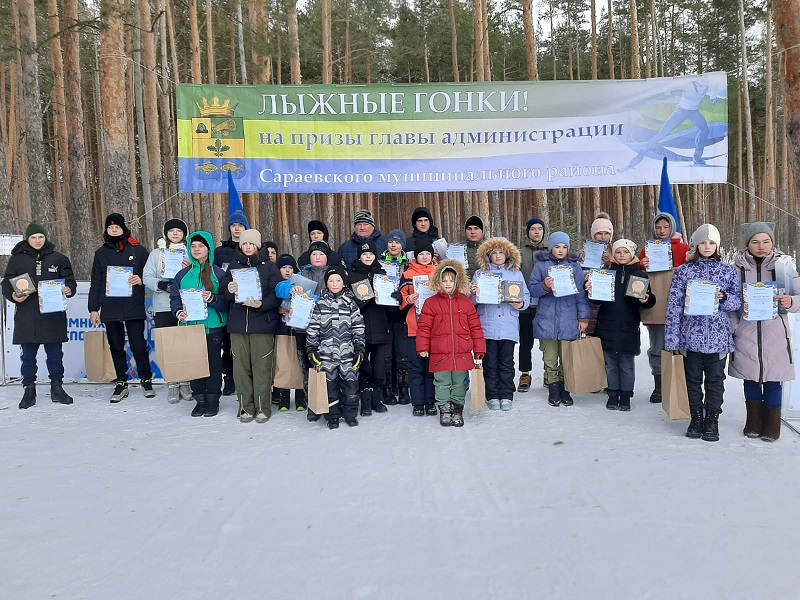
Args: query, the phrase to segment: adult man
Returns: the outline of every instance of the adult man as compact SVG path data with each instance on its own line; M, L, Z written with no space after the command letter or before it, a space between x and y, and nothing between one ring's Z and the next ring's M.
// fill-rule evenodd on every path
M412 213L411 221L412 227L412 234L407 239L405 250L407 252L415 252L416 242L421 239L426 239L432 242L440 238L438 229L434 224L432 214L426 207L417 207Z
M387 240L376 227L375 220L371 212L365 209L360 209L356 214L354 220L354 231L350 239L342 244L338 249L338 253L348 269L358 257L358 248L363 244L370 241L375 244L378 254L381 254L387 250Z
M531 305L520 313L519 323L520 331L519 361L521 374L517 391L521 393L528 392L531 384L532 356L532 350L534 341L533 334L533 320L536 314L536 304L535 299L531 298ZM537 261L537 254L541 251L548 252L548 244L545 238L546 226L543 220L534 217L527 221L524 241L521 246L522 262L521 269L526 281L530 280L531 273Z
M479 263L477 255L477 250L484 238L484 224L481 218L475 215L471 215L467 220L465 224L465 234L466 240L461 243L466 247L466 252L468 264L467 271L467 278L471 281L475 271L479 268ZM525 274L527 283L530 272Z

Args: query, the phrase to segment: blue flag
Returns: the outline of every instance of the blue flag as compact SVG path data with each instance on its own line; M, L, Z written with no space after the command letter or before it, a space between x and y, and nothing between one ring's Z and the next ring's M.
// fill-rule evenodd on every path
M659 212L671 214L675 220L677 233L681 233L682 231L669 179L667 168L667 158L663 157L663 162L660 187L659 191L658 208Z
M244 214L244 208L233 180L231 172L229 170L227 174L228 180L229 208L230 215L238 211Z

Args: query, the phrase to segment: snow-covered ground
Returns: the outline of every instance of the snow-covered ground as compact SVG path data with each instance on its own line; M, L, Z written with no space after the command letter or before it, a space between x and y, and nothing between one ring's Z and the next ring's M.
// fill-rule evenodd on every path
M277 414L265 425L235 421L236 401L225 397L217 418L190 418L191 403L168 405L163 387L155 399L145 400L137 386L119 406L107 403L112 386L68 385L77 402L72 407L51 404L46 383L40 386L37 406L19 411L20 386L0 387L0 595L5 599L180 600L278 598L482 599L486 598L609 599L799 599L800 585L795 553L800 546L798 517L800 437L786 427L774 445L744 438L741 382L729 378L718 444L684 438L686 422L668 421L660 407L647 402L651 381L644 354L637 359L637 393L631 413L606 411L604 395L579 396L574 407L548 407L537 354L533 390L518 396L511 413L467 411L465 428L442 428L435 417L413 418L409 407L391 407L388 413L360 419L360 426L330 431L299 413Z

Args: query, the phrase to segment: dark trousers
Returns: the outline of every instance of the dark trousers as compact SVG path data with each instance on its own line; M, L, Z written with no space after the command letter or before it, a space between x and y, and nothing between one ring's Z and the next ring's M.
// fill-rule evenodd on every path
M386 360L387 344L366 344L366 349L364 359L360 371L360 384L361 388L370 387L380 390L386 381Z
M486 339L487 350L483 360L483 370L485 381L487 399L513 399L515 388L514 378L516 373L514 358L515 341L509 340L496 340Z
M230 335L227 330L223 330L223 334L221 348L221 372L229 379L233 379L233 358L231 350L231 342Z
M179 322L177 318L171 312L167 311L154 313L154 322L156 328L179 326Z
M520 371L523 373L530 373L532 370L532 351L534 343L533 330L533 321L535 317L535 311L531 313L524 312L519 314L519 319L520 345L519 349Z
M763 402L768 408L780 408L782 404L782 382L760 382L749 380L744 380L744 395L746 401L756 401Z
M145 325L145 319L139 320L113 321L105 323L107 337L116 373L116 381L128 381L128 364L125 348L126 330L128 340L136 365L140 380L152 380L152 374L147 343L144 335Z
M400 341L405 334L404 323L400 322L389 322L389 338L386 347L386 364L385 368L386 376L386 385L398 385L398 376L397 372L401 370L402 359L400 355Z
M684 360L684 365L690 409L696 411L701 410L705 403L705 410L722 413L722 408L724 391L725 367L727 356L716 353L710 354L688 351Z
M402 350L404 361L409 367L409 379L411 402L413 406L421 406L435 403L435 392L433 375L429 370L429 359L421 357L416 351L416 337L405 337L402 343Z
M358 410L358 380L346 380L340 377L331 380L327 380L327 385L329 405L329 411L325 416L325 420L337 419L342 417L346 418L356 418Z
M38 369L37 362L37 355L40 345L39 343L24 343L20 345L21 347L21 373L23 385L31 385L35 384ZM57 342L43 344L46 352L46 363L50 381L53 382L62 382L64 374L62 343Z
M209 332L206 336L207 349L210 375L204 378L193 380L190 383L193 394L203 394L212 395L217 397L221 396L222 390L222 383L221 350L224 333L224 329L220 328Z

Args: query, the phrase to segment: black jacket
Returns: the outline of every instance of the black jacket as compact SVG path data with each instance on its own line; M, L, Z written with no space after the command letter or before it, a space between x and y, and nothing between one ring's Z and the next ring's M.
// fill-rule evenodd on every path
M375 298L365 301L356 299L355 300L365 321L366 344L386 344L389 340L389 322L387 316L387 307L375 304ZM347 279L347 286L352 291L351 285L366 279L372 284L374 274L385 274L384 270L376 260L370 268L366 266L358 259L352 263Z
M62 343L68 341L67 330L67 312L59 312L43 314L39 312L38 294L33 294L21 303L14 302L12 298L13 290L9 279L27 273L36 285L40 281L55 279L65 279L65 284L70 290L69 296L74 296L77 286L70 261L66 256L55 251L55 246L48 240L40 251L35 250L24 240L16 245L12 251L2 283L2 296L15 303L13 344L33 343Z
M278 310L281 303L275 292L275 286L283 280L276 265L268 260L263 260L259 257L246 257L241 252L237 252L220 284L220 293L229 303L228 321L227 328L228 333L253 334L276 334L280 331L281 320ZM258 271L261 284L262 304L257 310L235 302L235 294L228 292L228 285L233 279L231 269L241 269L255 267Z
M642 303L636 298L625 296L629 277L633 275L639 277L647 278L647 274L639 269L636 263L622 266L612 263L608 269L616 271L615 290L615 302L601 301L591 303L599 306L596 325L594 334L601 339L603 350L613 352L640 355L640 309L652 308L656 301L655 296L651 293L647 302Z
M416 244L418 239L427 238L432 243L440 238L437 226L431 225L430 229L426 232L421 232L415 228L414 228L411 236L407 238L405 249L406 252L415 252Z
M133 286L132 297L106 297L106 279L107 267L112 266L133 267L133 274L143 278L144 269L149 253L147 249L140 245L133 245L128 240L118 243L104 243L95 253L91 276L91 282L88 303L89 312L99 311L102 322L137 320L146 319L145 302L145 288L144 284Z

